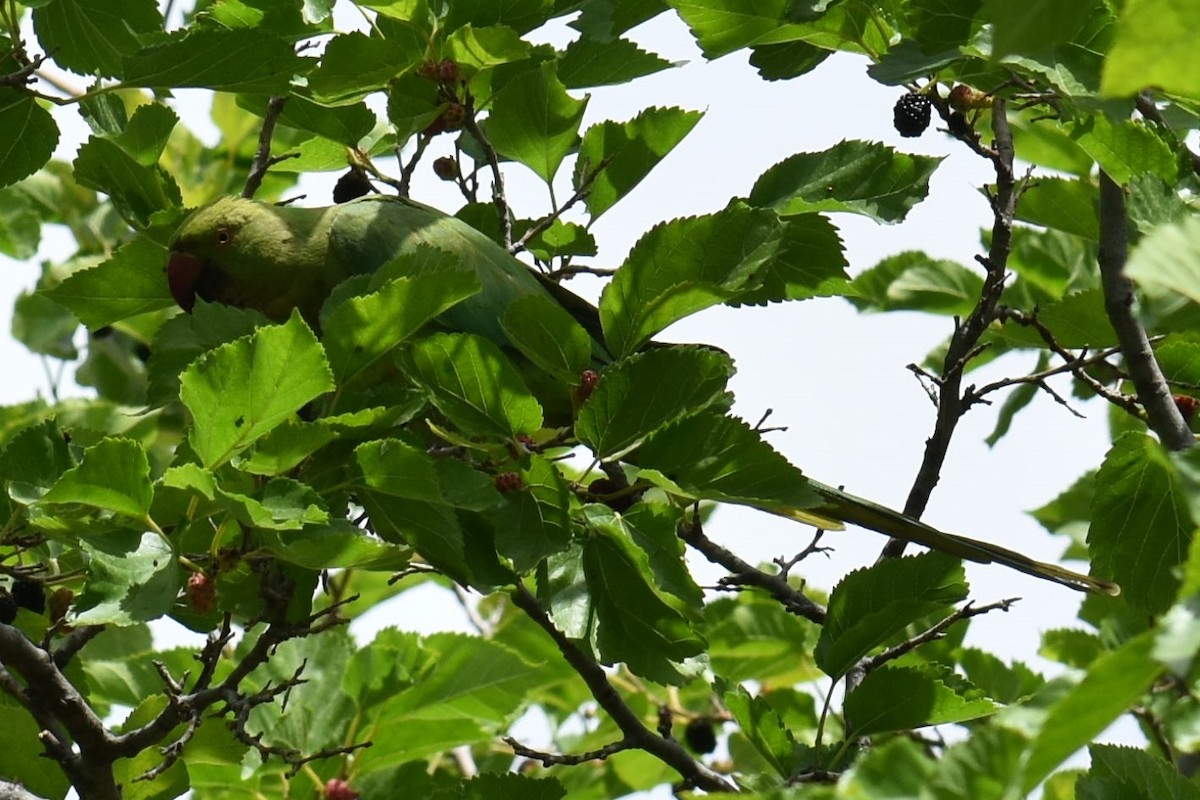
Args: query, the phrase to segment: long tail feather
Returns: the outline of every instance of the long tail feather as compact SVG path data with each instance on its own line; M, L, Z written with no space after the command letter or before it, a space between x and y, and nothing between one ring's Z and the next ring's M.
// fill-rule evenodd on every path
M828 516L869 529L882 534L898 538L964 559L982 563L997 563L1033 576L1058 583L1076 590L1101 593L1115 596L1120 593L1120 587L1113 582L1074 572L1055 565L1037 561L1017 552L992 544L940 531L928 525L887 508L811 480L812 485L828 504L819 510Z

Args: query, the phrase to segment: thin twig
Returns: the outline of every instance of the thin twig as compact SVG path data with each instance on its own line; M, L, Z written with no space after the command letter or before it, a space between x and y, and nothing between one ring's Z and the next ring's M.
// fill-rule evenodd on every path
M267 105L256 151L242 193L243 198L252 198L260 187L271 162L271 141L275 125L286 101L286 97L277 95L269 98Z
M556 627L533 594L521 582L510 595L514 604L523 611L550 636L566 661L582 679L598 704L609 716L632 746L642 750L659 759L678 772L689 786L709 792L737 792L736 787L725 778L696 760L675 740L665 738L649 730L612 685L604 669Z
M612 156L607 156L593 169L587 172L582 179L578 188L563 205L533 225L516 241L508 248L510 253L515 254L525 249L531 240L549 228L553 223L578 202L587 196L595 180L612 160Z
M565 765L572 766L595 760L604 760L616 753L637 748L628 738L604 746L598 749L577 754L557 754L540 751L527 747L511 737L505 736L502 740L511 747L516 755L540 762L545 767L556 765Z
M940 639L945 635L946 630L959 621L998 610L1006 611L1021 598L1008 598L988 605L976 607L970 602L921 633L906 640L863 662L860 666L867 673L910 652L921 645Z
M468 91L464 99L465 111L464 126L480 146L491 170L493 182L493 199L499 219L501 234L501 243L507 250L511 250L513 242L512 235L512 220L507 200L503 173L500 167L499 156L494 146L483 132L474 116L476 111L473 97Z
M1133 285L1124 273L1128 250L1127 220L1124 191L1103 169L1100 173L1100 243L1098 257L1106 311L1117 336L1128 371L1139 400L1146 413L1148 425L1169 450L1181 451L1194 446L1195 438L1175 403L1172 394L1155 357L1147 335L1134 310L1135 299Z

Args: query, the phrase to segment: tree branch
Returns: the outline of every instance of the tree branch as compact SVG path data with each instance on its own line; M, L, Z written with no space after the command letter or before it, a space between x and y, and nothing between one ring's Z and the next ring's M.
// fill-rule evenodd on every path
M241 196L245 198L252 198L259 188L271 163L271 141L275 125L287 98L283 96L272 96L268 101L263 123L259 136L259 142Z
M1135 297L1132 283L1124 274L1128 251L1127 219L1123 189L1103 169L1100 173L1100 242L1098 260L1108 317L1117 335L1130 377L1139 400L1146 413L1149 426L1168 449L1178 451L1190 448L1195 442L1195 438L1175 403L1170 389L1160 369L1145 331L1134 312Z
M737 788L725 778L694 759L678 742L661 736L648 729L611 684L603 668L556 628L536 598L524 585L520 583L510 595L515 605L523 611L550 636L567 662L583 680L594 698L622 732L630 747L636 747L656 757L677 771L688 785L709 792L736 792Z
M501 232L501 244L510 252L513 245L512 234L512 223L510 211L507 201L504 178L499 163L499 156L493 145L481 129L475 117L474 97L467 91L464 101L466 112L464 122L464 126L483 150L493 178L493 200L498 213Z
M1007 611L1020 598L1009 598L983 606L974 607L970 601L962 607L921 633L882 652L859 665L865 674L883 665L904 655L922 645L942 638L950 627L959 621L998 610Z

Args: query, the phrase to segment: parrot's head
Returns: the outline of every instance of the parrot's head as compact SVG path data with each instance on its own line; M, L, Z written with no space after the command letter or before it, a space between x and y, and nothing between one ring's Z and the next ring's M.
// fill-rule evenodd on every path
M180 307L190 312L198 299L242 307L257 308L271 315L273 301L280 298L289 268L298 266L297 237L292 220L281 208L239 197L223 197L199 208L184 220L171 238L166 273L171 294Z

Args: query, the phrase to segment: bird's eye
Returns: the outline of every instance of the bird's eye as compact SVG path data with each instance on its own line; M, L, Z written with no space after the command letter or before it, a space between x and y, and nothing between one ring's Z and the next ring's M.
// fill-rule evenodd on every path
M217 228L216 235L216 241L218 245L226 245L230 243L232 239L232 232L226 227Z

